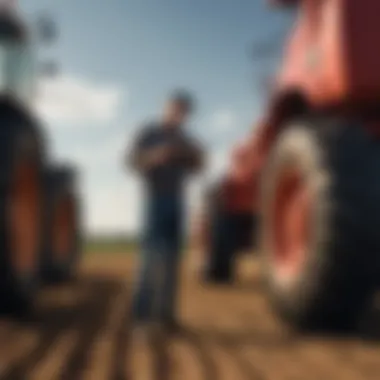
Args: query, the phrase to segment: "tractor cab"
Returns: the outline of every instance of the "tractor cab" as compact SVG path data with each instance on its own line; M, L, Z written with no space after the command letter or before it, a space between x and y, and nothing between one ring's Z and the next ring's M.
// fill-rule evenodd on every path
M26 105L30 104L35 94L35 88L36 80L41 68L36 60L37 42L51 42L55 37L55 26L49 18L40 18L35 31L28 27L19 14L14 8L4 6L0 8L0 98L16 101Z
M11 98L23 102L29 102L33 95L35 75L35 67L34 56L30 39L26 27L18 17L14 13L4 9L0 11L0 97Z

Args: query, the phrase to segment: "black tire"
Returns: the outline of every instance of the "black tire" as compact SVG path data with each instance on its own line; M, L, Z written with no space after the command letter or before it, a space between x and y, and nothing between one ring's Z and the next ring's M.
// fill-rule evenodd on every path
M235 262L238 256L241 252L251 250L256 247L257 223L257 217L254 213L244 212L232 212L226 209L221 192L222 187L224 184L223 178L209 190L207 199L209 223L210 233L210 237L205 254L206 262L204 268L204 277L206 281L218 283L228 283L233 281L235 269Z
M348 328L354 326L365 304L373 295L379 280L380 236L379 232L380 220L380 143L368 135L364 129L354 123L336 121L295 122L285 129L276 142L263 179L261 249L264 261L264 272L273 304L280 315L295 327L303 329ZM281 210L281 204L291 204L292 198L284 199L282 194L291 194L284 187L280 188L281 178L286 178L287 169L301 174L303 188L309 197L304 209L307 217L303 223L306 233L301 232L299 255L295 256L289 245L281 232L284 225L286 212Z
M243 252L250 252L256 248L257 224L257 215L250 213L245 212L241 212L234 215L231 215L235 220L236 237L237 241L237 250Z
M43 223L43 167L45 159L45 150L43 137L36 123L21 113L4 106L0 106L0 117L1 121L0 136L0 312L28 313L32 307L35 294L39 284L39 266L42 243ZM28 232L29 236L20 235L21 229ZM19 211L27 213L20 217ZM13 206L19 201L17 209ZM29 243L22 247L23 242Z
M235 258L238 248L237 244L236 227L234 218L226 212L220 204L215 203L210 211L209 215L210 221L209 226L210 230L208 246L205 247L206 252L205 253L204 280L210 283L228 283L233 282L235 265Z
M80 257L81 245L79 201L75 186L75 171L72 167L61 165L63 166L48 168L45 172L45 190L47 206L45 216L45 234L42 267L42 276L45 283L54 283L66 281L72 278L76 273L78 261Z
M224 283L229 283L234 280L235 270L235 262L243 252L251 252L255 247L255 228L256 218L253 214L239 213L233 213L227 212L222 209L215 210L210 224L211 230L209 247L207 247L206 259L207 261L206 266L205 277L209 282Z

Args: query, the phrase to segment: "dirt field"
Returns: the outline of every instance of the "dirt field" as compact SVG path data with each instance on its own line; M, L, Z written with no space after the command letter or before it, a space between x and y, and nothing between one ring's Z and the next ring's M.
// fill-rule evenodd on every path
M133 268L131 259L115 256L87 256L77 282L70 285L43 291L38 300L35 318L27 323L17 323L4 320L0 322L0 379L5 380L74 380L78 379L95 380L143 380L147 379L184 380L329 380L380 379L380 343L361 340L356 336L336 337L303 337L288 332L273 318L259 284L256 267L253 262L243 263L240 278L236 286L229 288L206 288L197 283L189 270L184 270L180 314L186 328L182 334L174 337L162 337L153 342L131 342L128 325L128 306L130 297ZM375 331L378 322L376 317L369 327Z

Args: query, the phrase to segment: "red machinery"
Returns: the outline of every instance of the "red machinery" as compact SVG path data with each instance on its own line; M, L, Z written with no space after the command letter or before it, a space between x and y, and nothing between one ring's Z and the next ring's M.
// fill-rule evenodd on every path
M258 183L260 191L260 217L259 250L264 259L263 269L274 306L282 316L298 327L338 327L350 325L355 322L365 303L371 299L380 279L380 235L378 231L380 223L380 52L373 44L380 35L380 2L376 0L278 0L273 2L279 6L299 6L299 14L286 49L283 64L277 79L276 86L261 123L256 129L243 180L232 181L239 190L231 194L250 194L256 198L249 185Z
M53 23L43 18L35 36L31 25L27 25L16 6L0 2L0 52L1 56L0 71L1 78L0 91L0 170L1 184L0 207L0 312L13 312L22 313L30 311L38 289L44 283L69 279L75 272L77 260L80 254L79 235L79 219L77 193L74 177L75 168L51 165L48 140L41 122L36 116L34 108L35 92L40 63L35 61L35 47L33 42L37 37L39 43L52 42Z
M252 165L253 159L251 147L252 143L249 139L238 144L232 151L229 167L225 176L208 191L202 213L196 223L196 230L195 234L199 246L204 253L205 271L204 275L208 281L217 282L226 282L232 280L235 255L242 251L250 250L255 243L255 229L257 221L257 210L254 202L258 197L254 195L258 187L255 182L257 177L252 175Z

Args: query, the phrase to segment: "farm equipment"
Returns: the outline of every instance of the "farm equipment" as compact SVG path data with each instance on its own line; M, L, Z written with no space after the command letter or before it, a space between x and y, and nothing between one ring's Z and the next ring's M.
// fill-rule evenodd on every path
M253 182L247 184L246 179L250 152L250 142L237 145L232 153L231 164L226 174L209 188L203 203L202 212L196 222L197 230L194 237L198 240L198 246L203 252L203 262L202 275L204 280L209 282L224 283L232 281L234 272L234 262L240 253L252 251L256 244L256 234L257 214L253 202L253 195L256 187Z
M380 276L380 235L378 231L380 224L380 52L372 45L380 36L380 2L376 0L276 0L272 4L284 7L298 7L297 21L285 50L285 56L265 113L255 129L251 144L251 155L247 161L250 167L245 173L246 193L251 193L250 184L256 183L260 191L259 205L260 223L258 237L260 254L263 260L263 273L272 302L279 315L298 328L331 328L352 326L377 288Z
M66 165L48 167L45 173L45 193L46 209L44 243L42 261L42 278L45 283L54 283L69 280L75 273L77 263L80 253L80 229L79 200L76 189L76 174L73 168Z
M77 257L78 246L75 239L70 235L70 248L57 248L66 244L62 242L66 239L58 234L68 235L67 230L78 232L77 220L71 216L77 213L74 197L74 189L65 176L61 169L50 169L47 141L40 123L35 116L32 107L34 96L34 82L37 73L34 58L34 47L32 43L32 34L13 7L2 6L0 10L0 173L1 180L0 195L0 310L25 312L31 307L36 291L46 276L48 267L54 270L53 278L68 278L70 273L74 268L74 256Z

